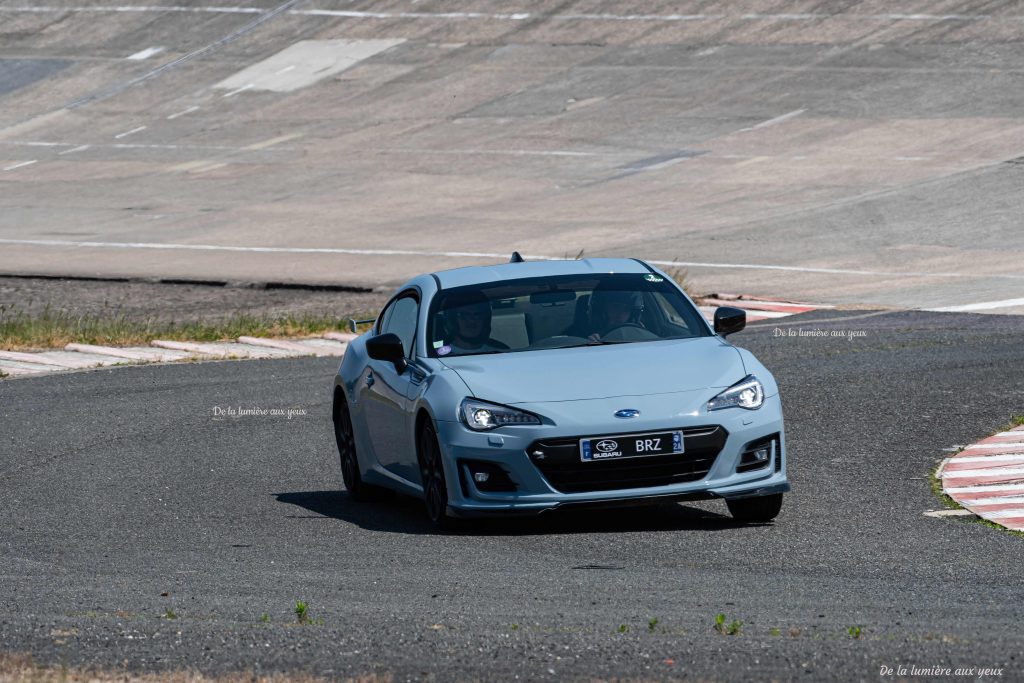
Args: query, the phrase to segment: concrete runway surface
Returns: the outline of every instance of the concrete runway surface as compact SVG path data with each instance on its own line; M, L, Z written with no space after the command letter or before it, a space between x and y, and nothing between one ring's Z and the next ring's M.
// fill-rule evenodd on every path
M502 259L514 249L535 256L626 255L683 263L697 289L900 308L964 307L983 312L1024 312L1024 251L1019 217L1024 209L1024 6L1017 2L612 2L359 1L329 0L219 4L29 3L1 0L0 13L0 272L321 282L388 287L417 272Z
M408 680L876 680L882 667L995 668L1003 681L1024 681L1020 538L976 523L922 515L940 506L927 477L950 448L988 435L1021 405L1022 317L947 313L819 311L747 329L734 337L773 369L785 401L792 491L773 526L737 526L720 502L544 516L531 521L476 523L449 535L431 532L419 503L401 498L356 505L343 493L330 424L330 379L338 363L327 359L150 366L0 382L0 644L52 664L126 666L132 670L303 671L335 677L374 672ZM215 417L215 407L302 410L293 416ZM743 622L741 634L727 637L712 630L716 613ZM775 329L863 332L842 337L779 336ZM315 624L296 626L293 607L305 600Z

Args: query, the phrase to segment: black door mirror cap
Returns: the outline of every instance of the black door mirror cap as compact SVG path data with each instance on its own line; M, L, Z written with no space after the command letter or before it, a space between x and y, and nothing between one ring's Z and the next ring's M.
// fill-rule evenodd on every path
M727 306L716 308L714 315L714 331L718 334L724 337L730 334L741 331L746 325L746 311L742 309Z
M367 340L366 345L367 353L370 358L393 363L398 373L403 372L407 366L404 347L400 338L395 333L383 333L375 336Z

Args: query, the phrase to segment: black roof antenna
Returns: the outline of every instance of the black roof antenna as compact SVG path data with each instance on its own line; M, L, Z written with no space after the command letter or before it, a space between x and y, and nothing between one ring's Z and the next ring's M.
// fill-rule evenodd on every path
M514 251L511 256L509 263L521 263L525 261L518 251Z

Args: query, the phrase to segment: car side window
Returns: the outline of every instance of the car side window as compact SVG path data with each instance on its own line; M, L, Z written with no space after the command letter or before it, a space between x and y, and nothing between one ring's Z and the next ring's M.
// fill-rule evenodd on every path
M379 333L394 333L401 339L406 357L411 358L416 330L419 304L414 296L405 296L396 300L385 311Z

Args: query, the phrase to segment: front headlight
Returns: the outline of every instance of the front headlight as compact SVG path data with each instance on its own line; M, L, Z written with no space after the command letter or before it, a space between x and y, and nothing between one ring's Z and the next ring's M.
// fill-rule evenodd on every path
M478 431L484 431L507 425L518 425L541 424L540 419L535 415L506 406L485 402L470 398L465 398L460 405L460 413L465 424L471 429Z
M759 409L764 403L764 391L763 386L755 376L749 375L738 383L725 390L710 400L708 404L708 410L713 411L733 407L738 407L750 410Z

